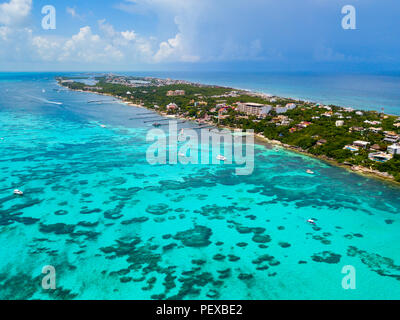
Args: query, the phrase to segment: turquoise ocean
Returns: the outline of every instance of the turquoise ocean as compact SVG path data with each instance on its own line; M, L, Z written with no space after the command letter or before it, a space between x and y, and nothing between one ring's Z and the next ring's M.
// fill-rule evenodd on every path
M259 144L255 146L255 169L253 175L239 176L235 174L236 165L150 165L146 160L146 151L150 144L145 138L151 124L134 118L149 111L122 104L110 97L71 91L58 87L53 74L39 73L2 74L0 81L0 299L400 299L400 189L387 183L357 175L315 159L272 146ZM383 103L395 113L398 94L396 79L392 77L388 85L380 84L384 93L368 100L372 106ZM55 266L57 290L42 290L42 268L48 265ZM354 266L356 289L347 291L342 287L344 266ZM352 101L337 92L338 99L353 105L361 94L356 90ZM13 196L13 189L24 190L24 197ZM220 79L214 78L219 84L232 85ZM311 218L316 221L316 226L305 222ZM101 104L87 102L91 100L102 100ZM191 127L195 124L185 123L182 127ZM314 175L306 174L307 169L314 171ZM310 98L321 99L310 92ZM255 82L248 85L254 90Z

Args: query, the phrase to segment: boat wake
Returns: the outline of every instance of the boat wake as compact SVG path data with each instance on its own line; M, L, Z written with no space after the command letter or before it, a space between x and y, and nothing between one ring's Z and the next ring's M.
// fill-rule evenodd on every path
M49 104L60 105L64 104L61 102L51 101L44 98L38 97L27 95L26 96L38 101L39 101Z

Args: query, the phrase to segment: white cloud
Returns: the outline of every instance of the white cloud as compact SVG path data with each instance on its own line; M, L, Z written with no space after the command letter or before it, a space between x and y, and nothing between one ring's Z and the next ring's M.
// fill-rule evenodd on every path
M159 49L154 56L154 62L172 61L176 61L193 62L199 61L200 57L198 56L192 55L185 52L185 48L183 42L183 38L181 33L178 33L175 37L168 40L160 43Z
M11 1L0 4L0 24L9 25L13 25L13 26L21 24L28 16L30 14L32 6L32 0L9 0Z
M123 38L129 41L135 40L136 38L136 33L133 31L128 31L130 30L122 32L121 31L121 36L122 34Z
M76 7L67 7L66 10L66 12L72 16L73 18L77 18L82 20L84 18L79 14L77 12Z

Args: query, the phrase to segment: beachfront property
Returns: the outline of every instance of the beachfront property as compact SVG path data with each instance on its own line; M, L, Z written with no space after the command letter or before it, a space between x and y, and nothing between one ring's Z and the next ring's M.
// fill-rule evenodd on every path
M242 112L249 115L264 116L265 116L272 110L272 106L258 103L254 103L250 102L246 103L239 103L241 102L237 103L237 111Z
M311 122L303 121L298 124L296 126L301 129L306 128L310 125L311 125Z
M286 112L295 108L296 108L297 105L294 103L289 103L284 106L286 107L283 107L279 105L278 104L275 108L275 112L279 114L286 113Z
M274 123L275 123L276 126L286 126L290 124L293 120L288 117L288 116L283 115L279 115L273 118L272 118L271 122Z
M365 120L364 123L372 125L380 125L381 123L381 121L375 121L377 120L372 121L368 120Z
M368 130L374 133L378 133L382 131L384 129L380 127L379 128L375 127L369 127Z
M339 121L336 121L335 125L337 126L335 127L339 127L344 125L344 121L342 120L338 120Z
M370 153L368 156L369 159L373 161L380 162L385 162L390 160L394 157L393 156L392 154L388 154L383 152L377 152L375 153Z
M175 103L171 103L166 106L167 110L174 110L178 109L178 107Z
M391 131L386 131L384 132L385 136L386 137L382 140L389 143L395 143L399 141L400 140L400 136L395 132Z
M396 155L400 154L400 145L394 144L392 145L391 145L387 147L387 151L389 154Z
M350 107L349 107L342 108L342 111L345 112L353 112L354 110L354 109Z
M367 145L370 145L370 142L357 140L358 141L354 141L353 144L355 146L360 147L365 149L369 146Z
M354 126L352 127L350 127L349 130L350 134L352 132L362 132L366 129L364 127L360 127Z
M205 101L196 101L195 103L194 101L194 105L195 107L202 106L206 106L209 104Z
M185 91L183 90L169 90L166 95L169 96L183 96L185 95Z

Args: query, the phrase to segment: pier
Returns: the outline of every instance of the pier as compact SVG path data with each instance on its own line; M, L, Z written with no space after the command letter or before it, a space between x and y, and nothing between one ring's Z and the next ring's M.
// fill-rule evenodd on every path
M169 121L172 119L167 119L153 118L155 119L152 119L148 120L142 122L147 123L155 121L160 122Z
M91 100L87 102L88 104L91 103L97 103L110 102L114 102L118 100L110 100L112 101L108 100Z

